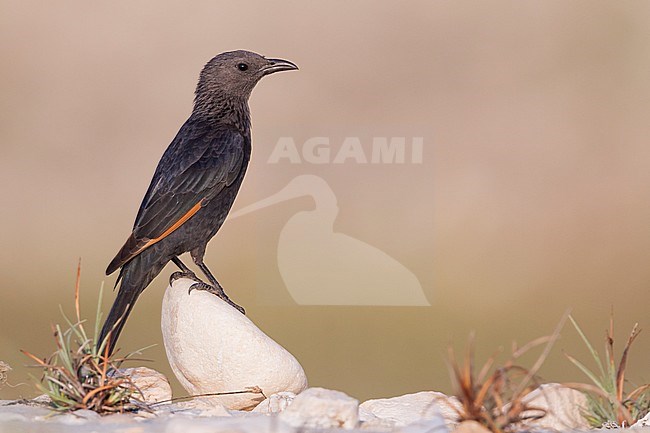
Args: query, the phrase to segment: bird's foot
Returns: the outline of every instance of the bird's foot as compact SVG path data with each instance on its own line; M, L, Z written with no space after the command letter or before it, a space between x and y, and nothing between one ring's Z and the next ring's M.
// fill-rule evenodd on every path
M217 296L229 304L240 312L245 315L245 311L243 307L239 306L230 299L221 288L216 288L210 285L203 282L198 282L189 287L188 295L193 290L205 291Z
M183 278L187 278L197 282L198 283L204 283L192 272L188 272L176 271L170 275L169 282L170 285L174 283L177 280Z

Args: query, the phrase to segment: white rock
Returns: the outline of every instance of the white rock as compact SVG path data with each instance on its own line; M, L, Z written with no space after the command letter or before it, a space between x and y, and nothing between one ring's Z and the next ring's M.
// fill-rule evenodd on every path
M122 413L115 413L107 415L102 416L100 421L96 424L109 425L115 425L117 426L125 424L133 424L135 420L141 420L149 418L156 418L157 412L154 414L145 411L141 411L137 414L129 413L128 412Z
M85 409L67 413L60 414L53 416L47 418L48 421L56 422L69 425L76 425L88 423L90 421L95 422L101 418L99 414L93 411Z
M556 383L549 383L542 385L524 397L523 401L529 405L547 411L546 415L542 418L538 420L528 422L526 427L536 430L552 430L556 431L571 430L586 430L590 428L588 423L581 414L586 406L587 402L585 395L581 392ZM526 415L536 414L534 410L523 413Z
M359 418L360 424L359 428L362 430L369 430L373 432L393 432L395 429L395 422L386 419L382 419L375 416L371 413L359 408Z
M161 373L148 367L136 367L134 368L126 368L117 370L120 375L129 376L133 384L141 396L137 396L146 403L151 404L172 399L172 391L168 379Z
M248 417L214 418L206 418L176 417L169 419L164 428L145 430L149 432L180 433L213 433L217 432L226 433L296 433L294 428L278 421L275 417L269 417L258 414L253 415L249 413Z
M357 425L359 420L358 413L358 401L342 392L319 388L310 388L297 395L292 404L278 415L281 420L292 426L302 428L315 428L320 429L335 428L354 429Z
M456 397L449 397L442 393L430 391L424 391L416 393L403 395L398 397L381 399L374 399L361 403L360 408L361 420L367 422L372 420L364 414L369 414L386 422L392 423L394 427L405 426L417 422L425 420L436 420L443 419L451 427L457 423L457 413L455 409L461 406Z
M445 419L441 417L437 417L439 418L425 419L421 420L393 430L394 433L447 433L450 429L445 421ZM474 433L484 433L482 432L471 432ZM486 433L490 433L489 431Z
M231 415L225 407L212 398L203 397L201 398L195 398L187 401L158 405L154 407L156 415L166 414L182 415L196 417L230 417Z
M6 422L23 421L28 421L27 417L21 414L6 411L2 411L1 413L0 411L0 425L1 425ZM0 432L2 431L0 428Z
M259 387L263 394L256 392L213 397L228 409L252 409L267 396L281 392L289 391L297 394L307 388L307 380L301 365L289 352L261 331L251 320L218 297L205 291L188 291L194 280L180 279L167 289L163 300L161 324L164 343L170 366L183 387L192 395L208 393L241 391L253 387Z
M38 402L40 400L34 399L30 403L26 404L22 401L8 400L0 400L0 425L6 421L31 421L43 419L52 413L50 409Z
M293 392L280 392L270 396L253 409L253 412L257 412L267 414L279 413L285 410L293 401L296 396Z

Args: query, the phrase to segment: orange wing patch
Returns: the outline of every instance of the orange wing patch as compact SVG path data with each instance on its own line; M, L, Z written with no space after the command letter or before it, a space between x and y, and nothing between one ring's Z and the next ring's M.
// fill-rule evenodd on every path
M145 249L165 238L177 229L188 220L201 209L202 201L200 201L194 206L184 215L175 223L166 230L158 237L150 240L141 248L133 255L137 255Z
M159 236L153 239L147 240L143 243L144 240L138 241L135 240L132 234L120 251L109 265L106 272L109 275L116 270L138 255L143 251L168 236L177 229L199 211L203 202L202 199L177 221Z

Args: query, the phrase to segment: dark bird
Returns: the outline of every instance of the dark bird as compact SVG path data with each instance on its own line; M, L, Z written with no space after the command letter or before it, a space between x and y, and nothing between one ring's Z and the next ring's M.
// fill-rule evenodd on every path
M140 294L171 260L182 270L173 274L169 281L182 277L194 278L197 282L192 288L211 291L244 313L244 309L230 300L217 280L204 263L204 256L207 244L221 227L234 201L245 174L251 153L250 116L248 100L252 90L261 78L272 73L299 69L295 64L287 60L266 58L255 53L240 50L220 54L210 60L201 71L195 94L193 111L162 156L137 214L132 233L105 271L108 276L119 268L119 291L101 331L100 343L107 339L108 349L111 353L128 316ZM207 278L210 284L203 283L178 257L188 251L194 262Z

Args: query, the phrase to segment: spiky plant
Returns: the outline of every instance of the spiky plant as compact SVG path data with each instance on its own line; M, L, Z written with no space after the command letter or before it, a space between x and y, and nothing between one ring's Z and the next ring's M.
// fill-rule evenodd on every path
M129 377L116 373L123 362L133 354L120 357L108 354L108 337L103 341L97 342L101 317L102 288L99 295L93 335L89 336L84 326L85 320L80 320L79 296L80 274L80 262L75 287L75 301L76 319L74 323L61 311L68 327L64 329L58 324L52 327L57 350L49 357L42 359L24 350L20 351L37 363L36 367L42 368L43 374L36 387L50 398L52 408L58 411L68 411L80 409L88 409L103 414L136 410L145 407L140 394Z
M532 421L538 420L547 414L543 408L532 406L525 397L539 385L536 374L549 353L552 346L559 336L559 331L566 318L563 318L553 334L532 341L520 348L513 344L511 356L500 366L495 366L496 355L492 355L483 365L477 375L474 365L473 336L470 336L467 352L461 365L452 348L448 349L449 364L452 381L460 406L455 408L459 422L474 420L495 433L506 433L520 430ZM517 359L534 347L546 343L544 350L530 370L515 364Z
M600 356L575 320L570 316L571 322L588 349L597 367L597 372L591 370L571 355L565 354L570 361L590 379L591 384L579 383L571 383L567 385L584 392L587 397L587 405L583 415L592 427L608 426L613 427L628 427L646 415L650 410L650 383L639 386L628 392L626 388L626 381L625 377L630 347L640 333L638 323L634 325L623 349L620 359L617 365L614 349L614 326L612 313L606 334L604 361Z

